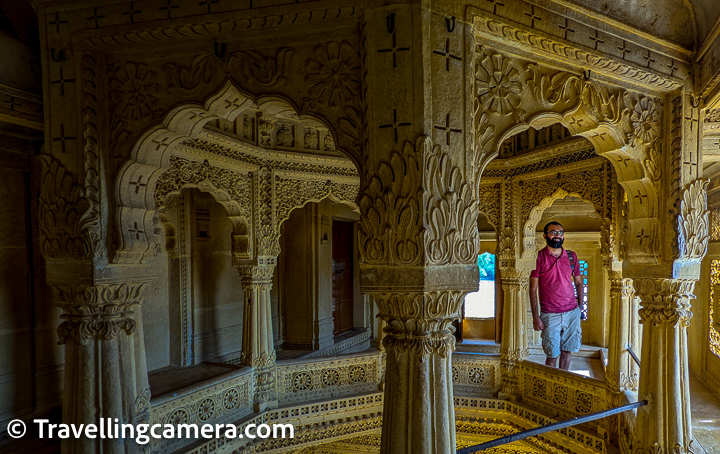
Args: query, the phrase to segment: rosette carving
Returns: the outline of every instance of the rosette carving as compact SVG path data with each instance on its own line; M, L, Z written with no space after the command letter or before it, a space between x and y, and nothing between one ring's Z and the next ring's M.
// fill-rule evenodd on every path
M707 196L706 189L709 182L706 180L696 180L683 192L680 204L680 215L678 219L679 235L679 244L680 260L701 260L707 253L710 236L709 231L709 211L707 205Z
M452 165L449 155L443 154L440 146L433 147L429 139L424 139L423 144L425 159L424 171L425 201L425 221L426 225L425 248L427 260L430 264L476 263L479 246L479 236L477 227L478 201L473 195L473 187L464 181L460 169Z
M58 328L59 343L64 345L69 339L84 345L88 339L95 337L104 340L112 340L122 331L129 335L135 331L136 323L133 317L133 306L141 304L145 283L132 283L130 284L112 284L94 285L72 284L57 284L52 286L58 300L57 305L63 309L62 322Z
M359 205L362 217L358 230L359 247L363 261L370 264L417 265L420 261L423 247L421 238L422 226L420 211L422 196L420 169L415 148L409 143L405 143L402 153L394 152L389 161L380 163L378 170L369 178L359 201Z
M520 108L522 87L518 70L514 67L511 61L500 54L494 54L481 59L477 59L475 67L475 77L476 93L485 111L500 115L513 115L516 121L524 121L525 112Z

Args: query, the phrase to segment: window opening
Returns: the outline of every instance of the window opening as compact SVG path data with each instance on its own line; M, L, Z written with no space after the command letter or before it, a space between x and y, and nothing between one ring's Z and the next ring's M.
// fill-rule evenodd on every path
M488 253L484 253L478 256L478 263L480 279L478 291L467 294L465 298L465 304L464 309L466 318L495 318L495 255Z
M582 284L584 292L583 300L581 306L581 320L586 321L588 317L588 262L581 260L579 261L580 269L580 275L582 278Z
M717 329L714 319L714 311L716 303L715 298L720 297L720 295L715 295L715 289L720 283L720 260L712 260L710 266L710 294L709 317L709 343L710 351L715 355L720 358L720 334Z

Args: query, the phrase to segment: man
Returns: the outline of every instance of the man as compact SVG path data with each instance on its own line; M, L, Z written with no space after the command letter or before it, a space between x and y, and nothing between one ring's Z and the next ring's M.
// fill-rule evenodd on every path
M530 274L530 300L534 331L542 330L542 346L547 358L545 364L552 367L556 366L558 355L560 358L559 365L560 369L569 370L572 352L578 352L581 344L580 309L584 296L579 264L576 253L570 252L572 259L563 247L564 233L562 225L557 222L550 222L544 226L544 236L547 246L538 252L536 267ZM540 313L538 313L538 288L539 290Z

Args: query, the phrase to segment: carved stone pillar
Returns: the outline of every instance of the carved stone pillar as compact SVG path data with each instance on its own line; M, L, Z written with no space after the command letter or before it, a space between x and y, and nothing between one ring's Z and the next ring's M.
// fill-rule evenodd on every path
M610 270L608 272L610 279L610 302L611 306L610 339L608 353L609 357L605 377L613 392L621 392L626 390L637 391L638 385L639 367L635 362L628 351L629 346L637 350L637 335L638 329L637 322L635 296L632 279L622 278L622 273ZM617 401L612 404L618 405Z
M501 396L515 400L520 398L520 385L518 373L517 374L519 362L528 357L529 353L524 321L527 308L527 299L529 279L529 271L512 268L500 268L500 274L504 297L503 320L503 325L501 343Z
M58 328L59 342L65 345L65 386L63 394L63 424L99 424L101 418L136 424L150 421L150 397L141 318L139 309L145 284L139 283L118 284L53 284L57 305L63 309L62 322ZM138 446L131 440L72 437L62 441L62 452L67 454L88 453L137 453Z
M640 440L634 450L644 453L690 453L692 440L687 355L687 328L692 317L689 300L694 297L692 293L695 281L688 279L634 278L636 292L641 301L640 318L643 325L643 340L639 392L638 400L648 400L648 405L638 410L636 434Z
M379 7L365 11L363 48L361 52L366 90L359 102L365 114L357 141L362 147L362 185L358 202L361 215L358 234L362 291L373 296L386 325L383 343L387 356L381 449L382 454L419 454L450 453L456 451L451 355L455 345L452 322L458 318L464 295L478 288L478 241L472 103L466 102L474 92L474 78L467 62L472 56L472 25L455 18L462 16L447 5L430 5L426 2L385 2Z
M457 316L466 292L449 291L374 294L380 310L380 315L387 323L383 342L387 355L381 453L429 453L454 452L456 443L452 379L452 366L451 355L456 343L451 325Z
M277 399L275 383L276 371L275 363L276 359L273 336L270 292L272 285L272 279L274 268L274 263L270 264L238 267L245 299L243 325L242 363L255 369L254 410L258 412L277 407Z

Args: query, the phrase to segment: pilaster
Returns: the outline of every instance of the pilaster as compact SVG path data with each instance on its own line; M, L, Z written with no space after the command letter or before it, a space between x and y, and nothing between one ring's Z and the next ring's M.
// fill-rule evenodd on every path
M98 424L101 418L136 424L150 422L150 391L148 381L140 308L146 283L105 284L64 283L53 285L57 305L63 309L62 322L58 328L59 343L65 344L65 386L63 394L63 424ZM62 441L62 453L135 453L139 448L133 441L114 438L71 438Z
M513 267L500 268L500 276L502 284L504 298L503 315L503 325L501 341L501 371L502 375L501 396L514 400L519 400L521 392L518 371L519 363L529 356L527 335L525 331L525 315L528 305L528 289L530 270L519 270Z
M635 363L627 348L634 348L637 355L641 352L637 351L638 341L638 330L637 307L632 279L622 278L622 273L610 270L608 272L610 279L610 302L611 306L610 315L611 319L610 342L608 352L609 357L605 377L613 392L621 392L626 390L637 391L639 379L639 366Z

